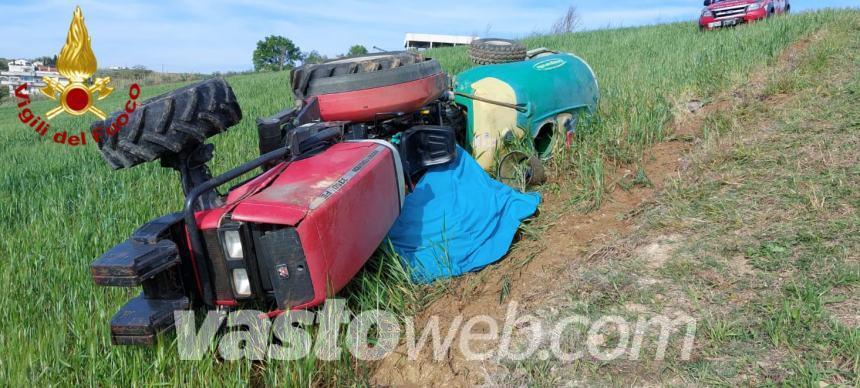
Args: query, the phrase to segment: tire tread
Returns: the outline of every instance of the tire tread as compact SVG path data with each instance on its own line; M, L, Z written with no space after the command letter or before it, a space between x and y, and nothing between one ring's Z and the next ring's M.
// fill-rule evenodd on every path
M489 38L487 39L479 39L475 40L470 44L469 51L470 58L474 63L482 65L515 62L525 60L527 53L526 48L520 43L516 41L503 39ZM504 41L510 43L509 45L495 45L488 42L490 41Z
M227 82L219 77L202 81L150 99L139 105L135 111L128 115L129 119L125 127L112 136L102 135L98 143L103 159L114 169L128 168L142 163L151 161L195 147L204 142L207 138L225 131L231 126L241 121L242 113L231 88ZM90 128L108 128L124 111L120 110L111 114L106 120L94 122Z

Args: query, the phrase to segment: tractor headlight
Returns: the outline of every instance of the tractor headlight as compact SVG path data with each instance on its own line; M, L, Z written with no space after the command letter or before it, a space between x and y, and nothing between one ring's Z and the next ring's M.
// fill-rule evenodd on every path
M228 260L238 260L243 259L244 255L239 230L227 230L223 232L222 236L224 247Z
M750 11L758 10L758 9L762 8L762 3L758 2L757 2L748 6L747 10Z
M234 294L238 297L246 297L251 296L251 290L250 281L247 272L245 268L237 268L232 270L232 278Z
M703 9L701 16L704 17L712 17L714 16L712 11L708 8L707 7Z

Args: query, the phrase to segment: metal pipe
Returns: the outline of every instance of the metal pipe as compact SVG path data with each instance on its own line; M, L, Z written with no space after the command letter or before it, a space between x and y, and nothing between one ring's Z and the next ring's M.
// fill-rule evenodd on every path
M189 240L192 249L191 253L195 260L200 277L204 304L214 306L214 297L210 279L212 275L209 266L206 261L207 255L195 217L195 204L200 196L266 163L287 156L288 148L284 147L263 155L204 182L194 188L186 197L184 208L184 217Z
M528 110L525 104L513 104L497 101L491 100L486 98L464 93L460 92L454 92L454 94L478 101L505 107L516 110L520 112L526 113Z

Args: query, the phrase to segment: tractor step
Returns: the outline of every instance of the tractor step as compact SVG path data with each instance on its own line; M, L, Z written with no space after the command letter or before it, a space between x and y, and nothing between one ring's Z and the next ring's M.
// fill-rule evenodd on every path
M168 269L179 264L180 258L177 247L172 241L162 240L151 244L139 242L131 239L116 246L92 263L91 272L94 282L99 285L107 286L131 287L140 285L144 281L151 278Z
M148 299L142 294L127 302L111 319L111 340L114 345L151 345L155 342L156 336L160 333L173 329L175 323L173 311L178 310L184 310L190 307L189 299L185 297L174 299Z
M131 239L143 243L153 244L160 240L166 239L170 239L171 230L179 223L183 221L183 214L180 212L176 212L155 219L148 222L140 227L132 234Z

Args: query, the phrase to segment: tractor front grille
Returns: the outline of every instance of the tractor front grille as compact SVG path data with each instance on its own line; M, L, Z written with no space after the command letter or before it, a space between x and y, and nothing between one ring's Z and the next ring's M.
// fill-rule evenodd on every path
M259 267L261 284L263 289L272 293L279 308L286 309L314 300L314 289L306 256L298 233L295 228L272 225L253 225L251 234L254 242L256 260Z
M743 16L746 12L747 5L743 5L741 6L737 6L718 9L713 11L715 19L725 19L739 17Z
M311 301L315 295L307 260L296 228L274 225L248 223L239 228L245 256L241 261L227 261L222 246L218 230L202 230L212 273L214 293L217 301L232 301L240 302L247 300L275 301L280 309L286 309ZM233 291L231 271L236 268L245 268L251 284L252 296L243 298L238 301Z

